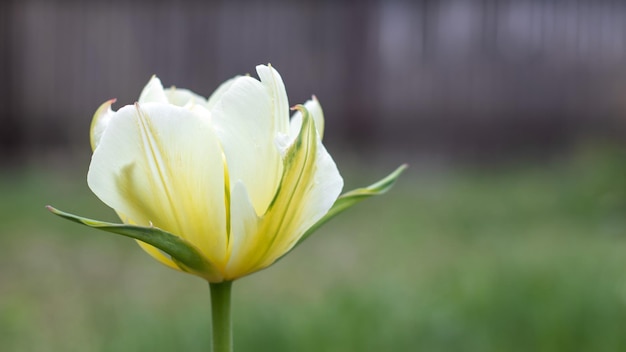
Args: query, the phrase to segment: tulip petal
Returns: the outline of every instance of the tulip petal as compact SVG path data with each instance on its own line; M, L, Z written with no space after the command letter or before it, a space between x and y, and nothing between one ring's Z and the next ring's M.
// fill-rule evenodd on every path
M242 76L237 76L228 80L221 84L207 100L206 104L206 108L210 110L212 110L215 105L221 100L222 96L231 86L237 79L241 77Z
M248 254L253 252L260 247L259 241L264 237L257 235L260 219L257 215L248 195L245 185L240 181L235 184L232 192L231 199L231 228L230 253L229 262L225 271L225 281L243 276L249 273L249 268L254 266L253 258Z
M50 206L47 206L48 210L59 216L77 223L101 230L121 235L135 239L151 245L170 255L180 270L192 273L205 278L210 281L222 281L220 273L205 258L195 246L187 241L179 237L155 227L145 227L111 223L85 218L58 210Z
M261 236L258 243L262 244L248 250L247 256L252 259L253 267L249 268L250 272L259 270L269 265L293 247L306 230L326 214L340 194L343 185L343 181L334 162L321 143L316 131L313 120L305 107L300 105L296 108L303 114L302 126L298 137L286 152L284 163L284 171L279 189L267 212L262 218L257 236Z
M220 270L224 267L227 255L226 216L226 192L224 188L225 165L221 148L208 118L190 110L174 106L155 103L147 103L140 106L127 106L119 110L111 121L93 155L88 175L88 183L93 192L106 204L127 217L124 221L142 226L155 226L181 237L197 246Z
M279 133L287 134L289 130L289 107L287 93L282 79L279 73L270 65L258 65L256 68L257 73L262 83L266 88L270 95L272 107L272 115L274 126L274 130Z
M149 81L143 89L140 95L138 102L141 104L151 102L168 103L168 99L164 91L164 89L160 80L156 75L153 75Z
M102 104L96 111L93 116L90 128L90 143L93 152L98 145L103 133L115 112L111 110L111 106L117 99L110 99Z
M234 185L240 180L244 183L257 214L262 215L273 198L278 187L282 170L281 156L275 142L275 132L272 125L272 100L265 86L257 80L250 77L237 77L221 96L211 111L212 120L221 143L227 160L230 183Z
M317 131L320 139L323 139L324 129L324 117L322 108L318 100L314 95L311 99L306 101L304 105L307 110L312 116L314 120ZM296 138L299 132L300 128L302 124L302 114L297 110L293 115L290 121L290 130L289 134L292 139Z
M182 89L174 87L164 89L164 93L169 103L177 106L184 107L188 107L192 106L196 104L205 106L207 100L203 97L191 91L186 89Z

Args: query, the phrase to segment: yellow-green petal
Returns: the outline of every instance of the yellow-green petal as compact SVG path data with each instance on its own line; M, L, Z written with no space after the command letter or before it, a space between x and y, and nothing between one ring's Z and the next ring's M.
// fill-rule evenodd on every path
M93 192L107 205L129 218L124 221L142 226L155 226L186 240L198 247L205 256L221 270L225 265L227 254L227 241L224 181L225 167L221 148L208 118L188 109L159 103L147 103L141 105L127 106L119 110L109 124L106 131L93 155L88 174L88 183Z
M256 236L253 240L244 242L239 255L246 258L246 265L240 271L245 272L253 272L268 266L293 247L308 228L314 224L326 214L340 194L343 182L334 162L321 143L312 118L304 106L297 106L303 116L302 126L298 136L286 152L283 162L284 166L280 187L268 210L260 220Z
M90 141L92 152L97 147L104 131L115 112L111 110L111 105L115 103L116 99L110 99L102 104L96 111L93 116L90 128Z

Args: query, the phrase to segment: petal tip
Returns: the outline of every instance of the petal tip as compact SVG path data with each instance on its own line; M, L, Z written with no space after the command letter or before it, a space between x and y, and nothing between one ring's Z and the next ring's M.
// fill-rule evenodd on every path
M308 111L305 106L301 104L298 104L291 107L290 108L291 111L301 111L299 112L304 113L304 111Z
M94 114L91 122L90 129L90 143L92 150L96 150L95 149L108 122L113 112L110 106L118 100L114 98L108 100L101 104Z

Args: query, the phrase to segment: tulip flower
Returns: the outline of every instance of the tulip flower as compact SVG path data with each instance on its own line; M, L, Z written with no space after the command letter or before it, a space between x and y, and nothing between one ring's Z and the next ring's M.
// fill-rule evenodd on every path
M323 145L324 117L319 101L315 98L293 108L294 114L290 119L287 95L280 74L270 66L258 65L257 72L260 80L247 76L238 76L225 82L207 99L188 90L172 87L165 90L157 76L152 77L141 93L137 102L114 111L110 108L115 100L106 101L95 113L90 132L93 154L87 177L89 187L99 199L116 212L123 224L109 223L85 218L48 207L55 214L90 227L134 238L145 252L170 268L198 276L210 282L213 302L214 351L232 351L230 332L230 289L232 281L270 266L298 245L323 223L364 198L386 192L403 170L404 166L374 185L340 195L344 183L332 158Z

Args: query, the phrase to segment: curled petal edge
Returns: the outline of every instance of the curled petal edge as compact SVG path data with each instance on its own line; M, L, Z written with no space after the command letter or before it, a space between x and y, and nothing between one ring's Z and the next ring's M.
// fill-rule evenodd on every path
M114 113L111 108L111 105L116 102L116 99L111 99L101 104L94 114L90 127L90 141L92 152L96 148L107 125L110 119Z

